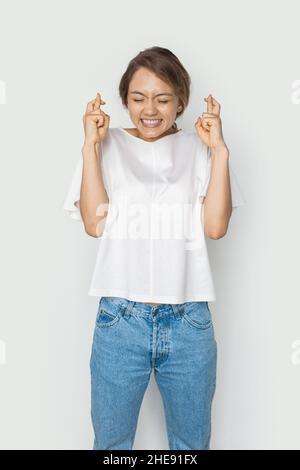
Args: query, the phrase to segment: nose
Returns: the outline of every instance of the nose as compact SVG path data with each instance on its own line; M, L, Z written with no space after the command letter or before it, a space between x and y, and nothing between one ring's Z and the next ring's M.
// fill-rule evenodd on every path
M148 116L153 116L157 114L157 112L156 107L154 103L149 102L145 107L144 110L144 114Z

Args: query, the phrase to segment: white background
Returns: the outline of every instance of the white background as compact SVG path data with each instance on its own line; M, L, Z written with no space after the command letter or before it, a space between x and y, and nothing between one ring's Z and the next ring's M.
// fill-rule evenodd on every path
M177 124L184 129L192 129L196 119L206 108L204 97L211 93L220 102L224 136L247 204L234 211L226 237L218 240L207 240L217 293L217 302L210 302L218 345L218 365L217 388L213 406L211 449L300 449L299 422L300 327L299 312L299 136L300 104L299 23L300 7L298 1L155 1L148 2L56 1L1 1L1 64L0 72L2 103L0 107L1 139L0 143L1 159L0 186L1 214L0 407L0 447L4 449L91 449L93 436L90 414L90 391L89 358L98 299L87 294L99 241L85 234L82 224L69 218L61 206L83 143L82 117L86 104L99 91L107 104L102 109L111 116L111 127L132 125L118 95L119 81L130 59L143 49L157 45L168 48L176 54L190 73L192 80L190 105ZM134 449L167 449L167 439L161 398L152 374L140 413Z

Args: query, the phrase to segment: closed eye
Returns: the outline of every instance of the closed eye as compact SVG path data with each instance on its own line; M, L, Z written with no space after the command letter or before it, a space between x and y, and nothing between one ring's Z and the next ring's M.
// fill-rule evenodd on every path
M160 100L159 103L168 103L168 101L164 101ZM135 102L141 102L144 100L140 100L134 99Z

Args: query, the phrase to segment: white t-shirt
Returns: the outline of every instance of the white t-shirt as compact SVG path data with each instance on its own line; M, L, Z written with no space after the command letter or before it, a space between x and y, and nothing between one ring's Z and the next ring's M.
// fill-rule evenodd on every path
M178 304L193 301L215 301L216 297L203 227L203 198L206 194L210 178L211 164L210 148L202 142L196 131L180 130L176 133L165 136L153 142L149 142L129 134L123 127L108 128L105 139L101 144L101 156L100 160L105 188L109 198L108 212L103 233L99 238L99 248L88 295L95 296L116 296L139 302L168 303ZM74 220L82 221L79 205L83 157L80 156L70 186L62 206ZM233 208L246 204L229 160L232 202Z

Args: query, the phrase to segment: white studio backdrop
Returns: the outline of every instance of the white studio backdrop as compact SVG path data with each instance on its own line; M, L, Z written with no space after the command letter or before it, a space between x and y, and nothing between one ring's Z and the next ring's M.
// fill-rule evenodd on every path
M183 129L192 129L197 116L206 110L204 99L210 92L220 102L224 135L246 204L233 212L228 232L223 239L207 241L217 292L217 302L210 302L218 346L218 369L216 393L213 404L211 449L300 449L299 422L300 327L298 294L299 238L299 125L300 119L299 2L249 1L154 1L145 6L137 1L37 2L1 1L0 123L1 127L1 227L0 394L0 449L91 449L93 436L90 415L90 387L89 360L98 298L87 295L99 241L85 234L82 224L69 218L61 206L83 143L82 117L86 104L99 91L107 104L102 109L111 116L111 127L132 125L118 95L118 83L130 59L141 50L156 45L169 48L178 56L191 75L192 83L190 105L178 123ZM168 449L162 402L153 375L141 407L134 449Z

